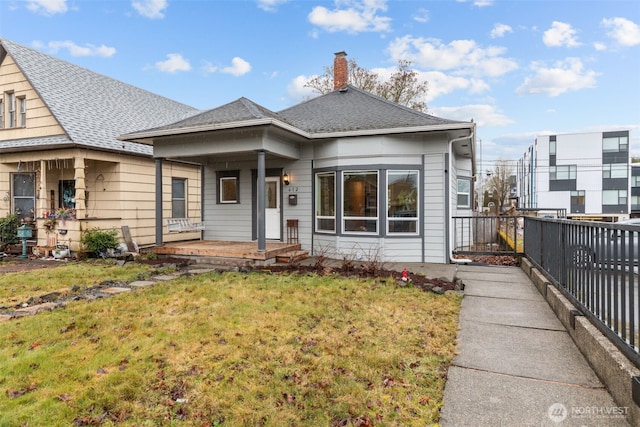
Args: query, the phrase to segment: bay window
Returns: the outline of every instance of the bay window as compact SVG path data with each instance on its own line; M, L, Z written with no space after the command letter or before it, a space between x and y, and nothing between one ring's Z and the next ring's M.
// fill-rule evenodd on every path
M387 221L389 233L416 233L418 229L418 171L397 171L389 170L387 174Z
M343 231L346 233L378 233L378 171L344 171L342 179L342 187Z
M316 216L316 231L327 232L336 232L336 227L335 205L336 201L335 180L336 172L316 173L316 198L315 202Z

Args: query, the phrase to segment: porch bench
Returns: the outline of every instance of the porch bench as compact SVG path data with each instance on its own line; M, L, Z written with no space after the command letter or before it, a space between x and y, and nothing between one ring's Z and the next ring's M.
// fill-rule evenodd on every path
M168 232L175 232L179 233L184 232L191 232L205 230L204 222L192 222L192 220L188 218L167 218Z

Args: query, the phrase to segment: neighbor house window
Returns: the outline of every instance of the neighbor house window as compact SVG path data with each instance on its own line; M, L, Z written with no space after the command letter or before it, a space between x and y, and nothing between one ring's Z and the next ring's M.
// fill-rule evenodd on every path
M186 205L186 179L182 178L172 178L172 193L171 197L172 207L172 218L187 218Z
M627 178L628 173L628 169L627 164L623 163L613 163L609 164L603 164L603 178Z
M8 127L13 129L16 125L16 113L15 108L16 110L15 101L15 94L13 93L9 93L8 96L8 119L9 123Z
M336 232L336 227L335 205L336 201L335 172L316 173L316 201L316 230L323 232Z
M21 218L34 217L35 205L35 173L16 173L12 175L12 193L13 211Z
M0 129L4 128L4 103L0 93Z
M457 180L457 204L458 208L471 208L471 181L465 178L461 178Z
M20 97L19 99L18 97L19 109L19 126L22 127L26 127L26 98L24 97Z
M391 170L387 172L387 220L389 233L408 233L415 234L418 230L418 188L419 174L418 170L400 171Z
M217 183L218 203L223 204L235 204L239 203L239 171L235 170L236 171L217 171Z
M342 195L343 231L346 233L378 233L378 171L345 171L342 177Z
M602 193L602 205L627 205L627 190L603 190Z

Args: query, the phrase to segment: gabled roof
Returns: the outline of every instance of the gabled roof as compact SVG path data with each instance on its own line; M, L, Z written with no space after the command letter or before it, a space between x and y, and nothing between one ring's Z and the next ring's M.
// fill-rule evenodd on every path
M100 149L122 151L152 156L152 148L146 145L116 140L117 136L137 130L176 122L196 113L197 109L64 61L0 37L0 63L7 54L11 56L25 77L54 116L67 135L66 139L59 137L0 141L0 149L33 148L40 146L52 146L77 145Z
M312 134L317 133L345 132L420 127L469 123L438 118L389 101L362 90L352 85L348 85L344 87L278 112L280 116L293 125Z

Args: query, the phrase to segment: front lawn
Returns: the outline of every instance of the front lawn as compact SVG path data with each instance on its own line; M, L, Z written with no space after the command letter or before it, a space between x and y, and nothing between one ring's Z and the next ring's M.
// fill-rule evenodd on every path
M255 273L213 273L182 277L147 288L91 302L71 302L63 309L0 323L0 426L78 426L89 425L156 426L160 425L231 426L247 425L268 426L412 426L432 425L438 422L447 369L454 355L461 296L453 294L438 295L411 287L399 287L395 280L364 280L305 274L282 275Z

